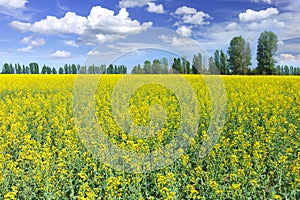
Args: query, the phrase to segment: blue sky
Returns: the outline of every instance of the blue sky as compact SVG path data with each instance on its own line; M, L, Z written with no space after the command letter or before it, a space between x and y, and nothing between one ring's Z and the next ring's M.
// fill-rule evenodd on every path
M88 63L102 64L114 60L120 56L124 59L125 54L129 60L133 55L148 57L170 55L162 52L170 51L179 54L185 54L189 58L191 52L202 52L212 56L216 48L227 52L230 40L235 36L241 35L251 44L253 65L256 66L256 46L259 35L263 30L273 31L278 35L279 47L276 56L277 64L289 64L300 65L300 12L300 4L298 0L212 0L208 1L188 0L183 1L173 0L87 0L81 1L59 0L0 0L0 67L6 62L28 64L34 61L41 65L45 64L57 68L67 63L83 64ZM145 53L147 48L152 48L150 52ZM162 51L153 51L153 47ZM135 54L129 52L136 50Z

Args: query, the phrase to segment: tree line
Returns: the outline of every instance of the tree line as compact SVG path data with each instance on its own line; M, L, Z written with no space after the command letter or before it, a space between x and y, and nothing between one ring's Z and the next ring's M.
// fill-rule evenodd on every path
M274 32L270 31L264 31L259 35L256 53L257 67L255 68L250 68L251 64L252 66L251 58L252 60L250 44L241 36L237 36L232 39L230 43L227 51L227 55L221 50L217 50L214 52L214 56L210 56L209 61L209 68L208 70L210 74L214 74L219 72L221 74L253 75L300 75L300 67L288 66L287 65L283 66L277 65L275 68L276 61L274 57L276 52L278 48L278 37ZM218 69L216 73L216 68Z
M168 61L166 58L156 59L151 62L147 60L144 62L143 66L139 65L134 66L131 72L133 74L165 74L169 73L192 74L200 74L245 75L300 75L300 67L277 65L275 68L276 61L274 56L278 48L278 39L276 34L270 31L264 31L259 35L256 56L257 64L257 68L249 68L252 64L252 55L250 45L242 36L235 36L230 42L227 52L227 54L221 50L215 50L213 56L210 56L208 60L208 68L201 53L196 54L193 56L192 65L185 57L179 58L174 58L170 68L168 68Z
M300 75L300 68L298 67L283 65L278 65L275 67L276 62L274 56L278 48L278 39L276 34L270 31L263 31L258 38L258 43L256 52L257 68L250 68L252 57L250 45L242 36L235 36L230 42L227 52L227 54L221 50L215 50L214 54L208 58L208 63L203 57L201 53L195 54L191 64L186 57L177 58L173 58L169 61L167 58L155 59L153 61L145 60L143 65L139 64L133 67L131 71L132 74L172 74L176 73L185 74L222 74L245 75ZM99 66L94 65L88 66L84 66L72 64L66 64L58 69L44 65L39 72L39 65L33 61L27 66L16 64L14 65L6 63L3 65L2 72L4 74L87 74L127 74L127 67L123 65L115 65L111 64L107 66L103 64Z
M202 56L200 52L199 54L193 56L193 62L191 66L191 64L187 59L186 57L182 57L180 58L178 57L173 59L169 61L168 59L164 57L160 59L154 59L152 62L148 60L145 60L143 65L142 66L139 64L133 67L131 73L134 74L198 74L203 73L205 72L205 68L202 62ZM171 64L170 68L169 65L170 62Z
M44 65L42 66L41 71L38 63L33 62L28 65L29 66L22 65L22 66L18 63L14 64L14 65L10 63L11 64L5 63L3 66L1 74L127 74L127 67L123 65L115 65L111 64L107 67L103 64L99 66L93 65L88 66L84 66L73 64L66 64L62 67L59 67L58 71L55 67L51 67Z

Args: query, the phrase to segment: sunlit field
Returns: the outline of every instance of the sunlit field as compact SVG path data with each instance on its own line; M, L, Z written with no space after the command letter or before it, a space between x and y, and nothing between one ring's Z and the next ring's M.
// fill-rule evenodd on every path
M78 127L74 117L73 90L76 75L0 75L0 199L300 199L300 77L292 76L222 76L226 95L226 107L224 125L213 148L204 157L201 153L206 139L212 113L210 93L203 79L198 75L188 75L182 76L187 80L196 96L198 113L196 132L192 135L182 134L190 145L178 149L178 159L169 160L168 165L151 171L147 168L130 172L105 163L96 155L108 153L110 149L98 147L95 154L89 147L100 143L105 139L95 137L90 141L85 141L79 134L83 127ZM171 90L158 84L145 84L133 93L128 102L114 101L113 92L118 81L122 79L122 75L102 75L96 91L94 105L97 122L107 141L119 148L131 153L150 153L163 148L172 142L181 126L181 114L189 102L180 101ZM171 83L173 75L159 75ZM123 106L128 106L128 116L121 113ZM135 75L145 80L154 75ZM124 168L131 168L124 157ZM114 160L114 155L107 155L107 159ZM113 110L113 103L118 103L117 109ZM187 115L187 119L194 120L193 115ZM152 127L152 129L142 129L138 127ZM130 123L127 118L133 118ZM113 116L118 114L118 119Z

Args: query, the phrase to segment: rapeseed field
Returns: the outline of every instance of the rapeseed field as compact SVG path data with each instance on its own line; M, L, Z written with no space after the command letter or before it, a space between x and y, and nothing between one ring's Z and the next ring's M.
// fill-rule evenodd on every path
M186 84L176 84L179 90L174 93L175 86L171 84L167 87L161 84L150 81L143 83L144 80L151 79L154 75L135 75L139 81L134 90L127 90L117 83L124 77L120 75L102 75L92 99L85 108L74 109L74 85L77 75L0 75L0 199L275 199L300 199L300 77L292 76L222 76L226 98L220 97L218 103L226 103L221 120L222 127L207 154L201 154L209 136L208 131L214 111L211 100L211 92L203 78L198 75L188 75L182 76L191 87L186 89ZM139 155L149 154L156 151L166 154L164 158L154 163L145 161L143 166L132 166L131 163L139 164ZM89 107L94 105L97 127L91 128L84 122L89 122L86 115ZM157 75L169 85L176 75ZM111 145L128 153L115 158L117 151L110 151ZM196 98L195 102L183 100L183 95L188 99L194 99L193 94ZM101 130L102 136L92 134ZM183 141L170 146L174 140ZM85 119L78 123L78 116ZM119 92L115 88L121 88Z

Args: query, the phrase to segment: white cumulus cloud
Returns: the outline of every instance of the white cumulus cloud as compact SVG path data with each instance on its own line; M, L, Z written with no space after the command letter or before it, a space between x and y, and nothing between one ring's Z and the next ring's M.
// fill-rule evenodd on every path
M297 57L291 54L280 54L280 58L287 60L295 60L296 58Z
M36 47L45 45L46 42L45 41L43 38L36 38L36 39L32 36L27 36L29 37L24 37L21 41L21 43L28 45L27 46L22 48L16 49L16 51L21 52L33 52L33 48Z
M256 3L260 2L264 2L270 4L272 3L272 0L252 0L252 2L256 2Z
M43 34L75 34L80 36L81 41L87 44L91 44L97 41L103 42L106 41L112 41L116 39L123 38L131 34L136 34L140 33L148 28L152 26L152 22L145 22L141 24L138 20L132 20L129 16L129 14L125 8L120 9L120 11L116 14L111 10L104 8L100 6L96 6L91 9L88 17L80 16L73 12L67 12L64 17L60 18L53 16L48 16L44 19L33 23L26 23L18 21L14 21L10 23L11 26L24 32L29 31L38 33Z
M43 34L47 34L68 33L81 34L83 33L85 29L85 25L87 21L88 20L84 17L78 16L74 13L72 12L67 12L64 17L60 18L59 19L54 16L47 16L46 19L43 19L39 21L32 23L25 23L17 21L15 21L11 22L11 26L17 29L24 31L30 31L39 33Z
M71 52L68 52L63 50L61 51L62 50L58 50L52 54L51 55L52 58L66 58L71 56Z
M43 46L45 44L45 40L43 38L39 38L35 39L31 36L27 37L24 37L21 42L25 44L27 44L31 46Z
M175 12L175 15L177 15L181 17L181 22L178 22L174 24L177 25L184 23L187 24L196 25L200 25L209 24L209 22L205 20L210 19L212 19L211 18L209 14L205 13L202 11L198 11L194 8L184 6L177 8Z
M147 11L150 12L160 14L164 13L164 9L162 4L160 4L156 5L155 3L151 2L149 2L148 5Z
M255 11L251 9L247 9L246 12L240 13L239 16L239 20L242 22L249 22L260 21L268 18L274 15L278 15L279 13L278 9L276 8L272 8L272 7L264 10L256 11Z
M24 8L26 3L29 1L25 0L0 0L0 7L2 7L10 9Z
M194 8L189 7L185 6L184 6L177 8L175 12L175 14L180 15L185 15L196 14L197 12L198 11Z
M178 34L183 37L189 37L190 36L192 32L191 27L183 26L179 26L181 27L178 27L177 31L176 29L177 34Z
M102 55L100 51L96 50L92 50L88 52L87 55L90 56L97 56Z
M183 17L183 21L184 23L198 25L208 24L210 23L204 20L207 19L212 18L209 15L201 11L197 12L196 14L192 15L186 15Z
M129 14L125 8L122 8L117 15L114 15L114 12L108 9L98 6L92 8L90 14L87 19L87 31L97 32L98 34L100 33L105 35L108 34L119 34L123 35L132 34L136 34L141 32L152 26L152 22L146 22L142 24L140 24L137 20L133 20L129 18Z
M255 30L263 30L273 28L271 27L282 28L286 26L285 22L279 21L276 19L271 19L267 20L262 20L262 21L258 23L259 22L253 22L247 25L247 28L252 31Z
M142 7L146 5L150 2L152 2L152 0L122 0L119 2L119 6L122 8L129 8L138 7Z
M180 47L190 49L192 49L193 46L197 46L199 44L196 41L188 37L181 37L171 36L163 34L159 36L159 40L160 39L164 42L171 45L171 46L176 47Z
M68 40L68 41L63 42L67 45L75 47L79 47L77 43L76 45L76 42L72 40Z
M28 45L28 46L21 48L20 48L15 51L22 52L32 52L33 48L32 46Z

